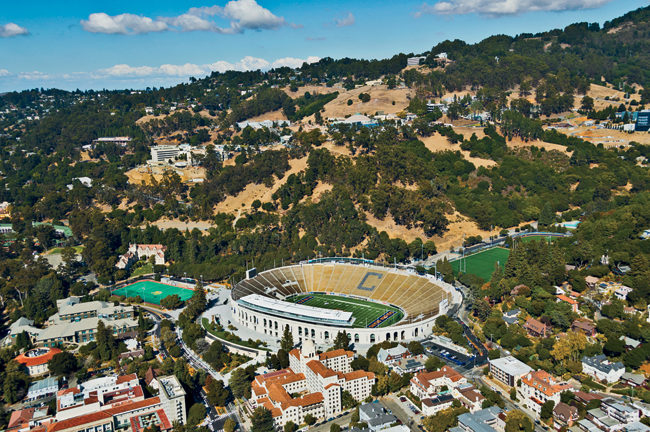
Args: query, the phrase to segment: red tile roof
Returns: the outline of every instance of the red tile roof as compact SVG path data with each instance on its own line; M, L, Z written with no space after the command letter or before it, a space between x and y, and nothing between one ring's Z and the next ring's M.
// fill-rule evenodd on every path
M45 364L49 362L55 354L61 353L61 350L57 348L50 348L46 353L41 355L35 356L29 356L25 355L32 351L21 354L16 357L16 361L28 367L30 367ZM39 348L40 351L42 348Z
M343 349L338 349L336 350L330 351L319 354L319 358L320 360L324 360L343 356L352 357L355 355L352 351L347 351Z

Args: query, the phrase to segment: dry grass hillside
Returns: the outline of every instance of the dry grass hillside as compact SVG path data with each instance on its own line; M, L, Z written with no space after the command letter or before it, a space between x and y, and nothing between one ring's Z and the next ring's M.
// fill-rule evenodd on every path
M401 112L407 107L410 101L410 97L414 94L412 90L406 89L393 89L389 90L384 84L377 86L366 86L340 93L337 98L325 105L324 109L323 118L340 118L352 115L356 113L371 115L381 112L385 114ZM368 102L364 103L359 100L360 93L368 93L372 99ZM352 100L352 105L348 105L348 100Z
M215 212L220 212L236 214L242 211L246 211L250 209L253 202L258 199L262 202L267 202L272 201L272 195L285 183L291 174L295 174L307 168L307 156L300 159L293 159L289 161L290 167L281 180L276 178L274 183L270 188L262 184L250 184L241 192L235 196L229 196L223 201L219 203L215 206Z

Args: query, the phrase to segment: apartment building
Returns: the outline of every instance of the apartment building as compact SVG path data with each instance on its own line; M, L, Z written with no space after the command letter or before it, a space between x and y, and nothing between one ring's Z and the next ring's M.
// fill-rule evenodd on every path
M490 374L497 380L511 387L516 385L517 380L528 373L532 372L532 368L512 356L508 356L506 357L490 360L489 359Z
M539 370L528 373L521 378L521 383L520 392L523 398L523 404L539 416L541 412L542 405L550 399L557 405L560 401L560 396L562 392L572 389L567 383L563 383L544 370Z

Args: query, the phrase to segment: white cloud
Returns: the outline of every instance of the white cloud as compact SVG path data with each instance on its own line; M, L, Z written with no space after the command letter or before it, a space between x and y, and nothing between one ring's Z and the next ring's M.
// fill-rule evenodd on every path
M114 78L160 77L186 77L195 76L197 77L207 75L213 72L224 72L228 70L232 70L243 71L260 69L265 70L278 67L287 66L293 68L300 67L304 62L311 63L319 61L320 57L310 56L304 59L289 57L278 59L272 62L264 59L250 56L247 56L234 63L223 61L218 61L213 63L201 65L189 63L181 65L165 64L157 67L147 66L132 66L125 64L118 64L106 69L102 69L92 74L93 78L103 78L107 77Z
M0 77L5 77L10 75L10 72L6 69L0 69Z
M0 26L0 37L5 38L29 34L29 31L25 28L11 22Z
M116 34L139 34L153 32L158 32L168 30L168 26L165 22L158 20L154 20L148 17L131 14L126 13L114 16L110 16L105 13L94 13L89 15L88 20L82 20L81 23L84 30L93 33Z
M125 13L120 15L112 16L102 13L92 13L87 20L81 20L82 27L87 31L94 33L117 34L138 34L165 31L210 31L219 33L230 34L242 33L246 30L267 30L276 29L289 24L284 18L275 15L267 9L261 6L254 0L231 0L224 6L195 7L178 16L153 18ZM228 22L227 26L220 26L215 17Z
M47 80L51 78L52 77L48 74L38 71L32 71L30 72L22 72L18 74L18 78L21 79L33 81L31 80Z
M528 12L543 11L556 11L577 10L601 7L612 0L443 0L431 5L423 3L419 10L415 15L417 17L427 14L448 15L466 14L475 13L494 16L507 15L514 15Z
M355 17L352 12L349 12L347 16L342 18L337 19L336 18L335 23L337 27L344 27L351 26L355 24Z

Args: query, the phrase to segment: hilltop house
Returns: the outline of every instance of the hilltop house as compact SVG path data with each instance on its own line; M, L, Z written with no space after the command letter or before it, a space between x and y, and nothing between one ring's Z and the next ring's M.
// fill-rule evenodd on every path
M549 329L547 325L538 320L533 318L529 318L522 327L528 332L530 336L543 338L547 336Z

